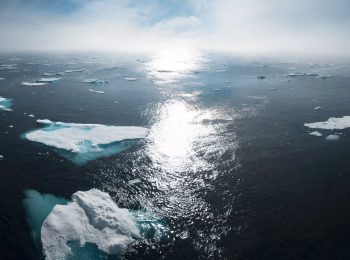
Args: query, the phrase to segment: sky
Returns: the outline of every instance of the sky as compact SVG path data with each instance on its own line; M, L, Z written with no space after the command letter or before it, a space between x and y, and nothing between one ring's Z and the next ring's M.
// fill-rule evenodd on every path
M350 1L346 0L25 0L1 0L0 17L0 51L118 51L131 51L136 52L160 50L170 48L192 48L225 51L242 54L257 55L281 54L350 56L350 52L347 46L350 39Z

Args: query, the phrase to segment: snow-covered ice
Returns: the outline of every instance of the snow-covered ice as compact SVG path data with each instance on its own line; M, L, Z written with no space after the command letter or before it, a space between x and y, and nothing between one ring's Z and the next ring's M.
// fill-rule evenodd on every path
M127 81L135 81L139 79L135 77L134 77L124 77L123 79Z
M73 161L78 164L82 164L100 157L107 157L111 155L128 149L133 144L132 140L145 138L148 134L149 130L147 128L134 126L110 126L98 124L84 124L57 122L54 122L47 119L42 120L37 120L38 123L45 124L43 128L28 132L23 134L22 137L28 140L41 143L50 146L57 148L59 153L63 156Z
M62 78L42 78L36 81L39 82L44 82L49 83L57 81L61 79Z
M136 239L141 237L135 218L128 209L119 208L108 194L95 189L84 192L78 191L72 195L72 202L67 205L56 205L43 223L41 230L41 238L44 256L48 259L65 259L74 253L72 247L70 247L69 242L78 242L81 248L87 243L95 244L100 250L108 254L119 255L124 253L130 244Z
M46 82L22 82L21 85L28 86L43 86L49 84Z
M89 91L95 93L99 94L103 94L106 92L102 91L94 90L93 89L89 89Z
M310 132L309 134L314 136L318 136L319 137L323 135L323 134L317 131L312 131L314 132Z
M305 123L304 126L315 129L325 129L329 130L342 129L349 128L350 126L350 116L345 116L338 118L332 117L327 120L328 121L309 123Z

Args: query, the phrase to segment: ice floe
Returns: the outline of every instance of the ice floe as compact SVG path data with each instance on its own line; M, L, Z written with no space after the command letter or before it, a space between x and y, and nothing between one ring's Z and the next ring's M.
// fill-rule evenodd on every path
M136 77L124 77L123 79L127 81L135 81L139 79Z
M62 78L42 78L38 80L37 81L37 82L41 82L48 83L54 82L59 80Z
M4 78L0 77L0 80L4 80Z
M130 210L118 207L109 194L96 189L92 189L88 191L79 191L73 194L71 201L48 194L42 194L33 190L29 190L25 191L26 197L23 202L26 212L27 221L31 229L32 237L38 248L42 247L42 251L46 259L106 259L107 254L120 256L125 252L131 243L138 239L151 239L155 242L167 239L168 228L164 222L149 211L145 209L135 210Z
M46 82L21 82L21 85L28 86L43 86L49 84Z
M84 69L75 69L71 70L66 70L65 73L70 73L79 72L83 72L86 70Z
M49 76L47 77L52 76L60 76L64 75L64 72L56 72L58 73L51 72L48 72L40 74L43 76Z
M85 83L89 83L100 84L107 83L109 82L105 80L93 79L85 79L81 82Z
M8 99L0 96L0 110L11 111L13 110L11 110L12 100L10 99Z
M106 92L102 91L94 90L93 89L89 89L89 91L95 93L99 94L103 94Z
M317 131L312 131L314 132L310 132L309 135L318 136L318 137L323 136L323 134Z
M315 107L314 110L319 110L324 108L319 106L317 107Z
M91 160L102 157L106 157L123 151L129 148L134 144L134 140L145 138L148 134L149 130L147 128L134 126L110 126L98 124L84 124L57 122L54 122L47 119L42 120L37 120L38 123L45 124L43 128L27 132L22 135L22 137L28 140L41 143L58 149L59 154L71 160L79 165L83 164Z
M293 77L316 77L320 75L316 73L309 73L301 72L298 72L294 73L289 73L284 76Z
M332 135L328 135L325 139L329 141L336 141L340 139L339 135L333 134Z
M131 243L136 239L141 237L134 217L129 210L118 207L109 195L96 189L93 189L85 192L79 191L72 195L72 202L67 205L59 205L55 206L44 222L41 229L41 240L44 254L46 259L65 259L74 254L73 248L69 244L77 241L81 248L87 243L95 244L100 250L108 254L117 255L123 254Z
M332 117L327 120L328 121L310 123L306 123L303 125L309 128L320 129L334 130L337 129L342 129L349 128L350 126L350 116L344 116L340 118L338 118Z

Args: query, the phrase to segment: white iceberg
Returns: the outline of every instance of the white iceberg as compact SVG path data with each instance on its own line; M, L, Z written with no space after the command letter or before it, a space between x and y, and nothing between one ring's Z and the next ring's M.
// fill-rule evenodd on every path
M28 86L43 86L49 84L46 82L22 82L21 85Z
M309 123L305 123L304 126L315 129L325 129L329 130L342 129L349 128L350 126L350 116L344 116L340 118L338 118L332 117L327 120L328 121Z
M25 133L21 136L24 138L31 141L37 142L57 148L59 153L63 156L71 160L79 165L101 157L107 157L113 154L118 153L127 149L133 144L132 140L135 140L145 138L148 134L149 130L147 128L134 126L111 126L96 124L84 124L57 122L54 122L47 119L42 120L37 120L37 122L46 125L43 128Z
M41 238L43 253L46 259L65 259L70 256L74 255L74 250L69 244L77 241L81 248L88 243L94 244L102 251L108 254L117 255L123 254L131 243L137 238L141 237L136 221L132 214L126 209L119 208L108 194L95 189L84 192L78 191L72 195L72 202L67 205L56 205L43 223L41 230Z
M11 111L12 111L10 107L11 107L12 103L12 100L10 99L5 98L0 96L0 110Z
M37 81L37 82L41 82L48 83L54 82L59 80L62 78L42 78L38 80Z

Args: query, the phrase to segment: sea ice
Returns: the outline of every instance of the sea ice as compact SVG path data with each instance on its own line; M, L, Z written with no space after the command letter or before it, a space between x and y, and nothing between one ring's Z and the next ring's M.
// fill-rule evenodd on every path
M42 78L38 80L37 81L37 82L41 82L48 83L54 82L59 80L62 78Z
M113 154L121 152L129 148L134 144L133 140L145 138L148 134L149 130L143 127L129 126L111 126L96 124L83 124L56 122L46 119L42 120L37 120L38 123L46 125L43 128L27 132L22 135L22 137L28 140L41 143L50 146L57 148L59 153L79 165L83 164L91 160L102 157L107 157Z
M12 104L12 100L10 99L5 98L0 96L0 110L11 111L13 111L10 108Z
M89 89L89 91L95 93L99 94L103 94L106 92L102 91L99 91L91 89Z
M340 139L339 135L331 134L333 135L328 135L325 139L329 141L335 141Z
M81 82L86 83L91 83L100 84L107 83L109 82L105 80L93 79L86 79Z
M136 239L141 237L137 225L136 221L132 214L126 209L119 208L108 194L95 189L84 192L78 191L72 195L72 202L67 205L56 205L43 223L41 230L41 240L44 254L47 259L65 259L75 253L69 243L76 242L82 247L87 243L96 244L98 249L108 254L119 255L123 254L131 243Z
M331 117L331 118L327 119L329 120L322 122L306 123L303 125L309 128L320 129L334 130L337 129L342 129L349 128L350 126L350 116L344 116L340 118Z
M309 134L314 136L318 136L319 137L323 135L323 134L317 131L312 131L314 132L310 132Z
M28 86L43 86L49 84L46 82L22 82L21 85Z
M127 81L135 81L139 79L135 77L134 77L124 77L123 79Z
M4 80L4 78L0 77L0 80Z
M35 243L39 249L42 246L43 253L46 259L103 259L107 258L107 254L119 255L123 254L130 244L137 239L151 239L154 241L159 241L167 238L168 229L165 223L149 211L145 209L141 210L130 210L119 208L107 193L94 189L87 191L79 191L73 194L71 202L65 199L56 197L49 194L41 194L33 190L26 190L25 195L24 204L26 212L27 221L31 229L31 233Z
M72 70L66 70L65 73L70 73L79 72L83 72L86 70L84 69L76 69Z

